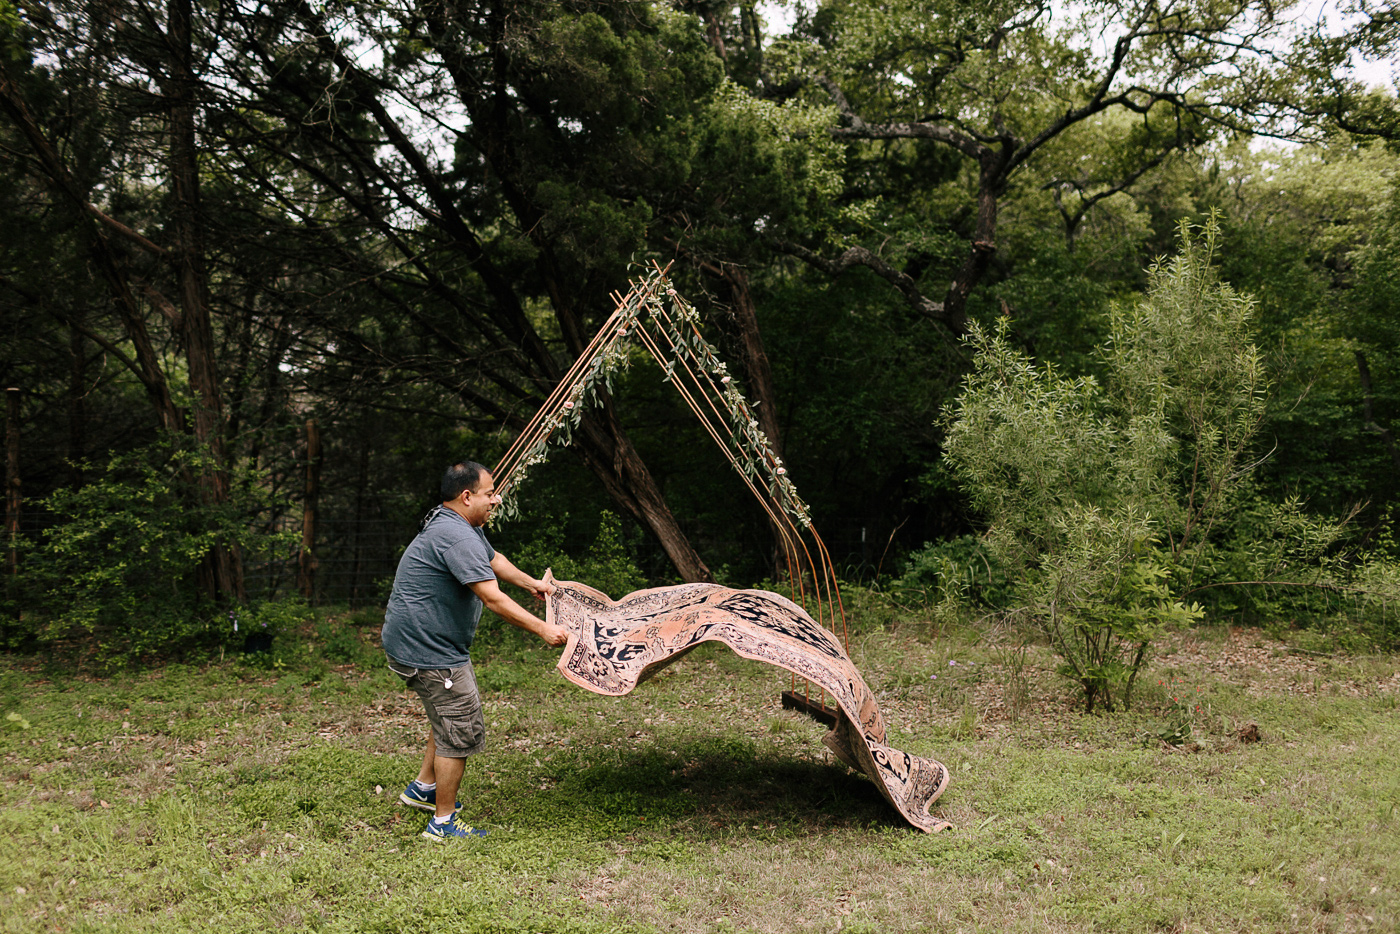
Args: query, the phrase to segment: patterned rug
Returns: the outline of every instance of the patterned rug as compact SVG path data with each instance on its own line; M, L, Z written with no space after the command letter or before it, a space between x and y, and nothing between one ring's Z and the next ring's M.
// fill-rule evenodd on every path
M836 638L794 603L777 594L758 590L735 590L712 584L690 584L637 591L615 602L600 591L576 582L555 581L556 590L547 600L547 619L569 630L569 640L557 666L565 677L582 687L603 695L622 696L703 642L718 640L743 657L769 662L824 688L840 707L836 724L822 740L841 761L869 777L906 820L929 833L951 826L928 812L949 783L949 773L941 763L885 746L886 730L874 697Z

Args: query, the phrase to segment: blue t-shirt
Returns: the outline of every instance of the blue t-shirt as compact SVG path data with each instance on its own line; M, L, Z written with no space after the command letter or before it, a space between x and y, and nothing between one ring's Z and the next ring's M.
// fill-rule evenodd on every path
M496 554L482 531L453 511L444 509L434 516L406 549L397 568L381 638L385 653L400 663L418 668L448 669L469 661L469 652L484 606L468 584L496 578L489 563Z

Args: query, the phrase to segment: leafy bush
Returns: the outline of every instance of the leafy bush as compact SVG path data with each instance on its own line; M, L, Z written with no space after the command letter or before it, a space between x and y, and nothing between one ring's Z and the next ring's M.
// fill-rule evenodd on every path
M1394 641L1400 580L1392 546L1383 542L1364 555L1344 546L1345 522L1308 515L1296 497L1277 504L1263 500L1251 485L1252 444L1265 415L1266 383L1261 357L1250 336L1252 301L1216 280L1212 267L1219 232L1211 221L1199 239L1183 226L1180 255L1152 268L1146 298L1113 309L1110 341L1103 349L1107 389L1089 377L1068 377L1049 366L1039 366L1009 345L1005 319L994 333L972 329L975 368L948 421L947 462L991 522L982 542L1011 581L1016 613L1034 622L1063 660L1061 672L1081 686L1088 709L1130 704L1134 682L1154 643L1170 627L1187 625L1204 615L1198 599L1210 599L1217 613L1249 609L1288 621L1307 617L1355 638ZM945 591L968 590L952 545L926 551L905 577L934 578Z
M356 628L344 621L332 617L328 617L318 621L316 625L316 634L321 644L321 653L329 661L340 664L351 663L364 670L383 663L383 654L365 642Z
M12 617L5 633L6 647L72 647L106 664L194 648L232 644L236 638L231 619L205 595L196 578L203 562L217 545L240 549L245 555L276 547L288 538L252 531L254 517L266 505L257 484L240 484L236 495L216 506L200 502L197 476L212 466L207 452L167 441L137 452L113 457L102 469L88 469L99 477L77 490L60 489L41 503L59 522L24 543L18 610Z
M1331 526L1302 514L1298 502L1290 500L1267 511L1276 524L1295 531L1295 542L1290 548L1262 534L1225 558L1243 553L1256 562L1242 561L1243 571L1239 576L1222 575L1214 580L1226 582L1199 584L1199 592L1203 595L1228 594L1220 603L1275 630L1292 629L1291 639L1310 644L1311 648L1348 651L1393 650L1400 642L1400 565L1392 539L1393 517L1385 517L1381 533L1365 549L1347 546L1336 523Z
M903 574L892 584L892 592L903 598L913 597L934 605L950 601L973 607L1004 608L1011 596L1011 585L999 560L977 536L964 535L944 541L926 544L907 558Z
M1153 643L1171 626L1187 624L1201 616L1200 606L1181 599L1208 544L1238 506L1251 442L1263 416L1266 385L1259 353L1248 336L1252 302L1216 280L1211 267L1218 232L1212 222L1199 240L1183 226L1180 255L1153 268L1146 298L1114 309L1110 343L1103 349L1110 392L1089 377L1066 377L1050 366L1039 366L1009 345L1005 319L993 334L975 328L968 339L976 351L975 369L957 403L948 427L947 460L991 523L984 541L1014 581L1019 611L1038 626L1064 661L1062 671L1081 686L1088 709L1129 705L1134 681Z
M613 513L604 509L601 514L597 534L593 543L580 557L566 553L563 547L562 523L542 529L535 539L509 553L512 562L529 573L543 576L545 568L551 568L555 579L579 581L602 591L615 599L647 586L646 578L634 562L624 540L620 519Z
M246 654L269 653L279 642L284 642L297 638L300 629L316 615L299 597L263 601L228 610L226 617L230 623L231 634L228 640L229 644L240 644Z

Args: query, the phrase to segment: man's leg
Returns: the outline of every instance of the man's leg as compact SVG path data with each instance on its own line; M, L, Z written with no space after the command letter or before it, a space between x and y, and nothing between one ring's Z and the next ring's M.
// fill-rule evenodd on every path
M464 771L465 759L437 756L433 765L437 783L435 816L439 819L443 819L454 813L457 793Z
M406 682L422 699L431 726L417 778L399 798L402 802L413 807L434 812L434 823L430 824L424 835L436 839L461 837L465 834L454 832L445 835L433 831L438 822L445 822L455 813L457 794L464 771L465 757L481 749L485 726L473 670L468 662L456 668L433 673L427 677L419 671ZM467 828L469 835L482 836L485 832Z
M431 786L436 782L435 772L436 750L436 742L430 725L428 733L427 745L418 776L416 780L422 785Z

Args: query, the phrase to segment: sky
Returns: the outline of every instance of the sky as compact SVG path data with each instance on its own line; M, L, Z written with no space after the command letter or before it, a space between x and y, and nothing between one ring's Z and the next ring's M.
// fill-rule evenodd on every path
M1381 86L1394 90L1400 83L1400 62L1393 58L1371 61L1357 58L1354 62L1354 70L1358 78L1373 86ZM1299 6L1298 18L1311 22L1315 21L1320 17L1325 17L1334 34L1338 30L1356 21L1358 17L1349 17L1342 10L1350 4L1340 3L1335 0L1304 0Z
M1313 23L1324 17L1333 34L1358 19L1343 12L1353 4L1350 0L1302 0L1289 15L1300 23ZM1395 89L1400 86L1400 61L1394 58L1371 61L1357 58L1353 63L1355 75L1369 85ZM768 25L768 34L779 34L790 29L795 17L795 8L800 5L814 5L813 0L787 0L787 2L764 2L759 4L761 14ZM1073 0L1054 0L1055 8L1073 7Z

